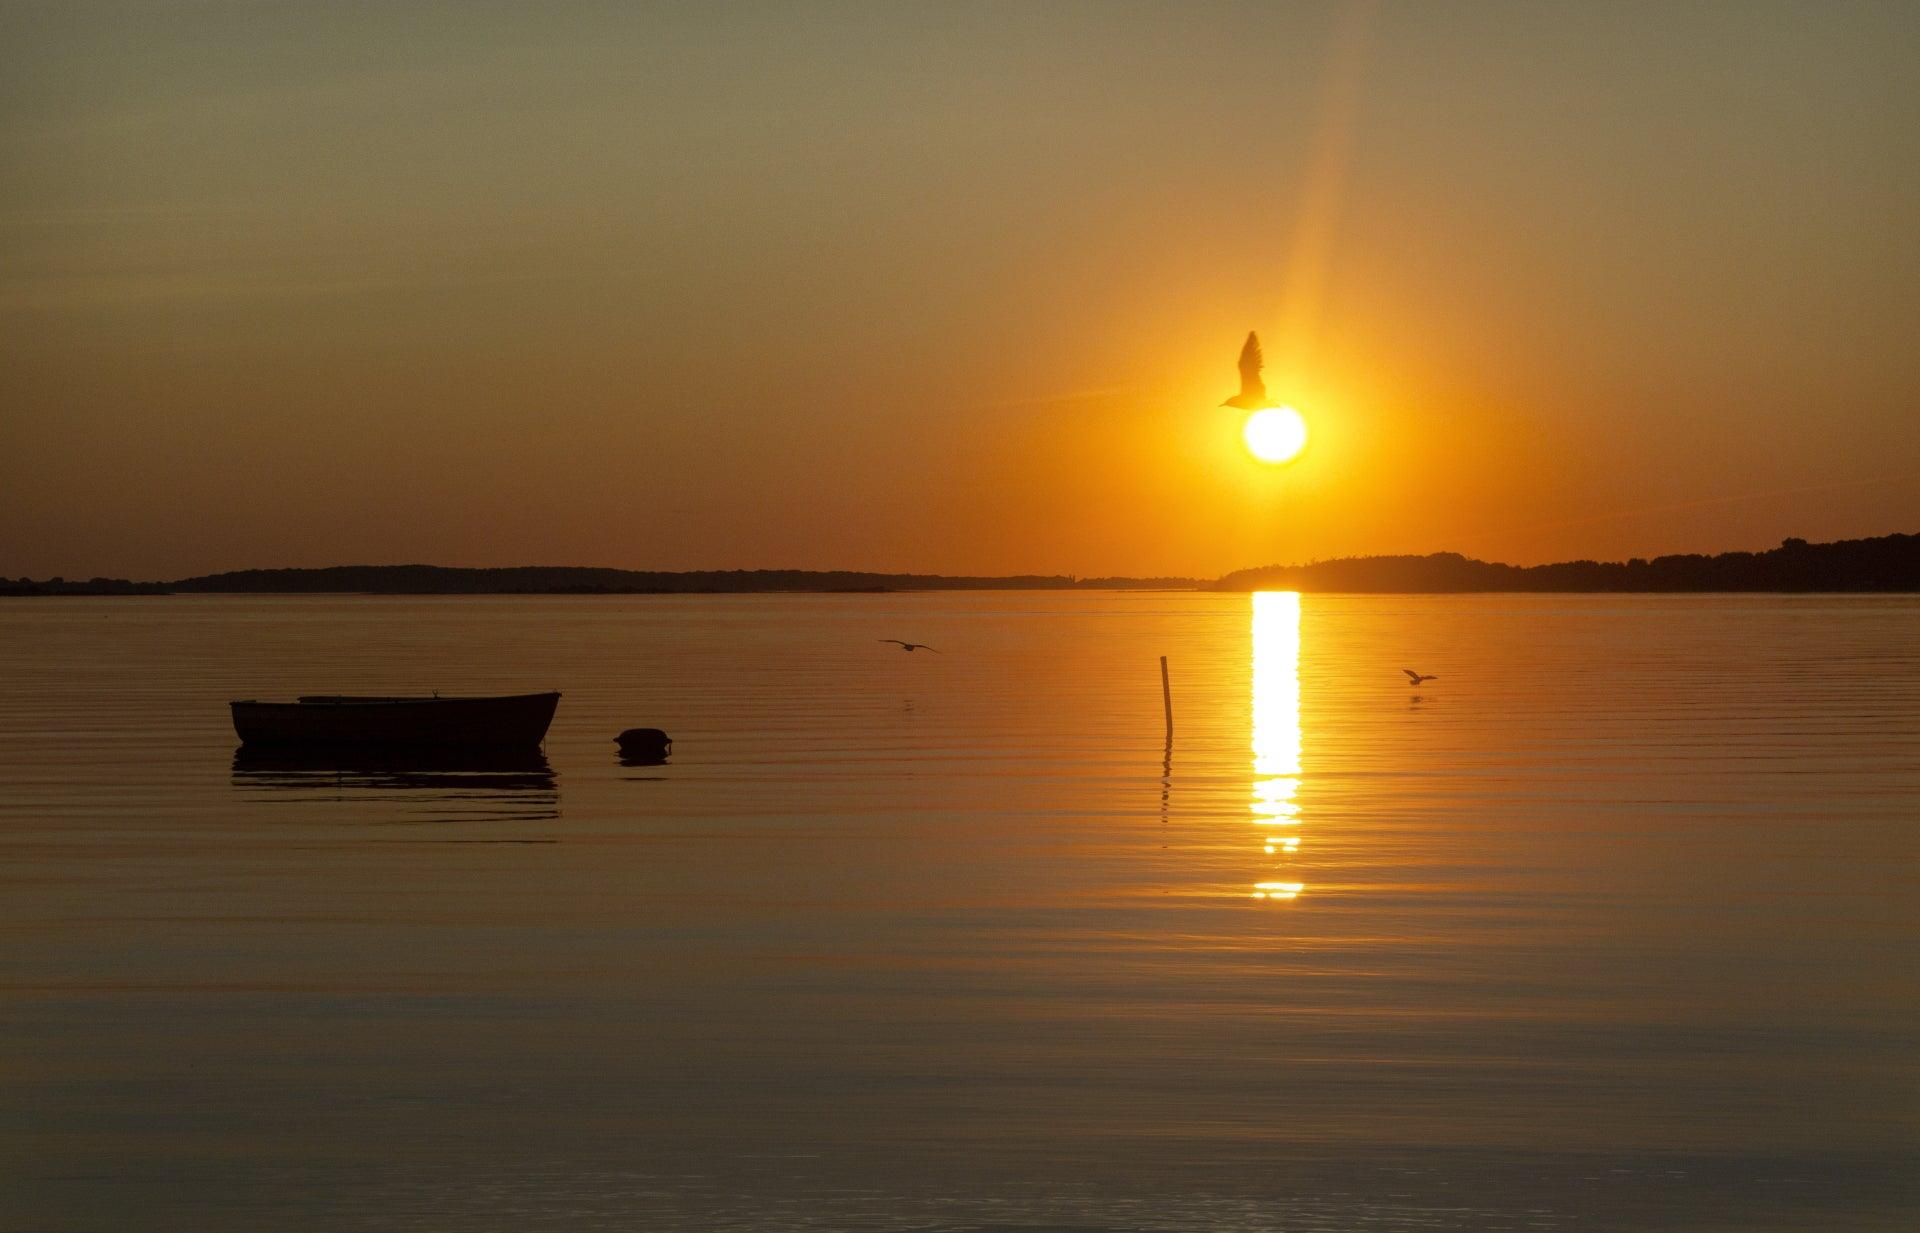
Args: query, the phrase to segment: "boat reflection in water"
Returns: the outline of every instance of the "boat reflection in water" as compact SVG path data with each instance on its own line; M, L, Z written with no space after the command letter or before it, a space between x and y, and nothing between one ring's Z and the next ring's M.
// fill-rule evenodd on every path
M1252 893L1255 899L1290 900L1297 898L1306 886L1289 876L1288 866L1301 845L1299 807L1295 799L1300 786L1302 742L1300 715L1300 595L1294 592L1257 592L1251 596L1252 699L1251 735L1253 775L1251 810L1254 824L1262 829L1264 854L1273 865L1269 879L1257 882Z
M287 794L283 799L352 801L365 804L389 804L412 820L545 820L559 817L558 778L541 750L513 750L301 748L258 749L244 745L234 752L233 786Z

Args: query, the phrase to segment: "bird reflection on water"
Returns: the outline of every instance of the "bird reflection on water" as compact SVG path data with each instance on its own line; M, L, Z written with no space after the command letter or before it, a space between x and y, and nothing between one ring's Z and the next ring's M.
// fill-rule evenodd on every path
M1300 647L1300 595L1294 592L1258 592L1251 595L1252 699L1251 713L1253 774L1251 809L1254 825L1271 829L1264 836L1264 855L1282 867L1297 854L1302 839L1294 829L1300 825L1299 807L1295 800L1300 785L1302 742L1299 671ZM1268 900L1294 900L1306 889L1304 883L1290 878L1274 878L1255 883L1253 898Z
M236 750L232 766L233 786L287 794L281 799L397 802L430 820L545 820L559 818L558 778L542 751L297 749L256 750L243 746Z

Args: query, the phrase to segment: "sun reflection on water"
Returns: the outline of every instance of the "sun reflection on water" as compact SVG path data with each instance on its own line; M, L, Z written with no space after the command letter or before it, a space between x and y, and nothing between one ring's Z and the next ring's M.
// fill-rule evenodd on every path
M1300 595L1295 592L1257 592L1252 595L1252 675L1251 738L1254 774L1251 809L1255 826L1292 829L1300 824L1299 809L1295 799L1300 783L1302 746L1299 673L1300 635ZM1263 842L1266 855L1281 861L1296 854L1301 842L1297 833L1269 833ZM1298 881L1263 881L1255 884L1254 898L1293 900L1305 887Z

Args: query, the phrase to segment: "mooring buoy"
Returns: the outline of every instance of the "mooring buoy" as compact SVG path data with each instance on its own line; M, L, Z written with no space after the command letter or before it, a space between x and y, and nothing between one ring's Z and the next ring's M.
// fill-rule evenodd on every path
M664 759L671 753L672 739L665 731L655 728L632 728L622 732L615 738L623 757Z

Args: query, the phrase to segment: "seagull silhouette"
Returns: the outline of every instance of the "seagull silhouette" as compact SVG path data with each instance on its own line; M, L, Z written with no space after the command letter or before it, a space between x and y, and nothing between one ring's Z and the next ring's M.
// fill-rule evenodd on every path
M1416 687L1423 682L1438 679L1436 675L1424 675L1409 669L1401 669L1410 680L1410 685Z
M1255 332L1249 332L1238 362L1241 384L1239 393L1220 404L1250 411L1264 409L1270 405L1267 391L1260 374L1264 365L1261 347Z
M881 639L877 641L896 644L902 647L905 651L911 652L920 648L939 653L938 649L926 644L918 644L896 639Z

